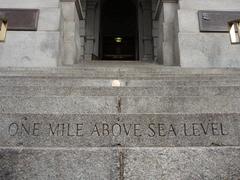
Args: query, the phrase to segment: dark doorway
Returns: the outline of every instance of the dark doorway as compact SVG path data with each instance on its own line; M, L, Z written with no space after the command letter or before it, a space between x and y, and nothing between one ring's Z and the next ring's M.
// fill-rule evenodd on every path
M102 2L101 13L101 17L100 40L100 56L102 60L136 60L138 55L138 34L137 11L136 6L133 0L106 0Z

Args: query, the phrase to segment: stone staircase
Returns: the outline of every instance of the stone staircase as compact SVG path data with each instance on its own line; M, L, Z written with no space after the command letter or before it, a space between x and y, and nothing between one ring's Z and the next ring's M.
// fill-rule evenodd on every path
M0 179L35 179L64 180L68 179L95 180L125 179L136 180L240 180L240 69L186 69L175 67L164 67L152 64L121 62L103 62L98 63L82 64L78 67L42 68L6 68L0 69L0 111L1 115L0 136Z

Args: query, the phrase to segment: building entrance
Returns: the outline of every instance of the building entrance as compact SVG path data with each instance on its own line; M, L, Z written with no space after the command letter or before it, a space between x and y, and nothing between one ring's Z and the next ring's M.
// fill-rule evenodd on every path
M100 38L99 45L100 49L99 53L102 60L135 60L139 58L138 55L138 16L136 4L133 0L106 0L101 2L100 31L99 40Z

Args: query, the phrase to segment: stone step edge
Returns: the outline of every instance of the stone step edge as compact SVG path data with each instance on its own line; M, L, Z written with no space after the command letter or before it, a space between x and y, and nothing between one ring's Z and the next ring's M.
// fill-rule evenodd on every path
M7 75L5 76L12 75L26 74L39 75L43 74L60 75L80 75L85 73L89 74L93 74L97 73L102 74L113 73L121 75L128 74L149 74L164 75L162 76L168 75L172 76L179 75L240 75L240 69L237 71L224 71L226 70L218 71L201 71L195 70L197 71L191 70L179 70L175 71L161 70L147 69L146 71L143 67L143 69L135 69L137 70L131 69L120 70L118 69L88 69L70 70L48 71L27 71L29 70L25 71L24 70L20 71L16 70L17 71L1 71L0 69L0 75Z
M29 70L34 71L32 70L45 71L49 71L68 70L95 69L121 69L119 70L126 69L131 69L136 70L140 68L140 69L144 69L144 68L148 69L159 70L171 70L175 71L177 70L184 71L188 70L186 71L235 71L239 72L240 70L240 68L233 67L231 68L225 68L221 67L217 68L191 68L175 66L163 66L156 64L137 64L139 63L133 64L120 65L112 63L112 67L111 65L102 63L102 64L100 67L99 64L82 64L82 66L68 66L48 67L2 67L1 66L0 71L4 70L5 71L24 71Z
M19 113L20 112L14 113L15 112L11 113L7 112L7 113L0 112L0 115L44 115L60 116L65 116L63 115L70 116L78 116L76 115L83 116L98 116L103 115L101 116L116 115L120 115L118 116L125 115L125 116L132 115L208 115L206 114L212 115L216 115L214 114L221 115L240 115L240 112L229 111L231 112L223 112L225 113L217 112L212 112L194 113L78 113L80 114L72 113L25 113L27 112Z
M167 85L159 86L141 87L139 86L133 87L135 86L121 86L117 87L111 86L78 86L80 87L64 86L61 87L57 86L45 86L35 85L37 86L29 85L31 86L23 85L24 86L18 85L0 85L0 88L4 88L8 87L15 88L13 87L20 88L24 88L22 87L29 88L52 88L57 89L61 88L76 89L90 88L95 89L135 89L133 88L144 89L144 88L151 89L168 88L172 87ZM240 85L215 85L209 86L211 85L197 86L191 86L177 85L179 86L174 86L174 88L197 88L195 87L202 88L236 88L240 88Z
M121 77L135 75L134 77L137 77L137 75L141 75L140 77L144 75L148 76L152 75L153 77L155 76L161 78L176 78L181 77L179 78L187 77L185 78L193 77L197 78L206 77L239 77L240 75L240 73L236 74L227 74L223 73L215 74L189 74L191 73L179 74L156 73L148 72L139 72L133 73L135 72L129 73L125 72L122 74L120 74L116 72L96 72L92 73L84 72L75 72L71 73L69 72L49 73L35 72L31 73L27 72L15 73L4 73L0 71L0 77L48 77L69 78L67 77L74 78L79 78L84 77L84 78L88 77L85 75L88 75L90 77L99 76L103 76L106 74L109 76L105 76L109 78L112 77ZM114 74L109 74L109 73L113 73Z
M81 86L77 87L71 86L61 86L63 87L57 86L49 86L35 85L37 86L31 85L0 85L0 88L10 87L23 88L21 87L38 88L65 88L78 89L85 88L102 89L119 89L136 88L140 89L147 88L152 89L167 88L172 87L168 85L158 86L143 87L139 86L104 86ZM207 85L199 86L191 85L193 86L176 85L178 86L174 86L174 88L197 88L195 87L202 88L214 88L223 87L235 88L239 87L240 89L240 85Z
M35 85L37 86L31 85L30 86L24 85L0 85L0 91L2 87L3 88L33 88L48 89L49 87L50 91L52 89L62 89L60 88L69 89L78 90L90 88L93 89L99 89L104 90L115 89L119 90L130 89L143 89L141 90L148 89L162 89L173 88L176 90L178 90L178 88L189 89L194 88L202 89L211 88L240 88L240 85L215 85L209 86L211 85L195 86L186 86L182 85L174 86L169 85L157 86L148 86L144 87L138 86L122 86L118 87L110 86L81 86L77 87L69 86L45 86ZM181 90L183 89L179 89Z
M218 98L222 98L220 97L233 99L235 98L239 99L240 97L232 96L157 96L153 95L145 96L147 95L142 96L138 95L139 96L113 96L115 95L111 96L91 96L93 95L89 96L41 96L17 95L12 96L10 95L5 95L7 96L2 95L1 98L32 98L37 99L54 98L73 98L73 97L77 99L80 98L92 98L96 97L101 98L113 98L118 100L120 98L139 98L169 98L173 99L188 98L214 98L212 99Z
M65 75L51 74L45 74L45 75L41 73L40 75L36 74L27 74L27 73L20 75L2 75L0 71L0 78L30 78L37 79L35 78L48 79L60 78L65 79L105 79L109 80L114 79L123 79L123 80L127 78L131 80L140 79L147 80L151 78L155 78L156 80L166 78L171 78L175 79L184 78L191 78L195 79L200 78L225 78L229 79L232 78L236 78L236 79L240 77L240 74L221 74L215 75L209 74L203 75L199 74L195 74L191 75L192 74L183 75L179 75L177 74L173 76L169 75L165 75L148 73L141 73L135 74L137 73L130 74L116 75L112 75L108 73L105 73L108 75L106 76L102 74L93 74L81 75L69 74Z
M106 96L119 97L125 96L125 97L150 96L155 96L158 94L158 97L235 97L239 99L240 95L238 92L240 90L240 86L181 86L171 87L171 92L169 93L163 91L168 91L170 87L166 86L160 87L142 87L144 88L138 87L61 87L61 88L53 86L0 86L0 97L13 96L24 97L28 96L35 97L89 97L87 96L96 97L102 97ZM142 95L140 94L146 94L146 91L151 92L154 94ZM221 93L220 95L217 93L222 91L227 91L227 93ZM182 90L187 91L187 94L183 95ZM131 94L136 91L137 90L140 92L137 94ZM154 92L158 90L159 93ZM189 91L194 91L193 93ZM126 91L126 93L123 92Z
M104 113L106 114L102 113L86 114L87 113L77 114L76 113L70 114L60 114L48 113L44 114L40 113L6 113L0 112L0 115L18 116L22 116L26 115L31 116L61 116L59 117L68 116L114 116L130 116L147 115L156 116L160 115L171 116L192 116L209 115L219 115L217 116L224 115L240 115L240 112L226 112L222 113L220 112L216 112L210 113L212 112L205 113L207 112L201 113ZM1 127L1 123L0 125Z
M142 150L147 150L166 149L172 149L185 150L189 149L190 150L211 149L239 149L240 151L240 146L195 146L177 147L171 147L173 146L165 147L137 147L139 146L133 147L125 147L121 146L109 147L88 147L90 146L82 147L22 147L24 146L20 147L1 147L0 145L0 150L19 150L20 152L24 150L46 151L50 150L57 151L55 150L62 151L70 151L75 150L80 151L85 150L83 151L90 150L121 150L135 150L133 149Z
M137 88L141 89L148 88L156 88L154 89L161 88L197 88L195 87L204 88L219 88L217 87L224 88L228 88L226 87L232 88L236 88L240 87L240 84L232 85L234 84L226 85L211 85L213 86L207 85L189 85L191 86L185 85L171 85L153 86L122 86L118 87L110 86L90 86L69 86L47 85L29 85L31 86L25 85L11 85L5 84L7 85L1 85L0 87L6 87L13 88L15 87L19 88L30 87L34 88L38 87L45 88L59 88L57 89L64 88L78 89L85 88L95 88L93 89L102 88L111 88L115 89L120 88Z
M64 98L68 97L71 98L76 97L74 98L91 97L115 97L119 98L124 97L124 98L129 97L133 98L136 97L153 97L170 98L189 98L195 97L197 98L201 97L206 98L213 98L211 97L219 98L223 97L224 98L228 97L231 98L240 98L240 94L239 96L220 95L210 95L206 96L202 95L190 96L181 96L177 95L161 96L150 96L152 95L146 96L137 96L133 95L129 96L106 96L98 95L92 96L94 95L89 96L85 96L71 95L62 96L54 95L36 95L28 96L24 95L10 96L1 95L0 93L0 98L11 97L15 97L24 98L22 97L30 98L28 97L35 98Z

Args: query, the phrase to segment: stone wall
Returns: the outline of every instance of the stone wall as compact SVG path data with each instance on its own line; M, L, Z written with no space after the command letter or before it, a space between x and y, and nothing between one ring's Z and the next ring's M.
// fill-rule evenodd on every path
M240 4L240 0L200 0L180 0L179 3L178 17L179 25L179 31L178 35L180 55L180 65L183 67L240 67L240 57L239 59L240 45L231 45L228 33L201 33L199 30L198 16L197 13L200 10L205 10L228 11L239 11Z
M40 9L40 14L38 26L38 31L11 31L7 32L7 37L5 43L0 43L0 67L8 67L12 66L19 67L54 67L59 64L60 46L60 15L59 0L4 0L0 0L1 8L9 8Z

